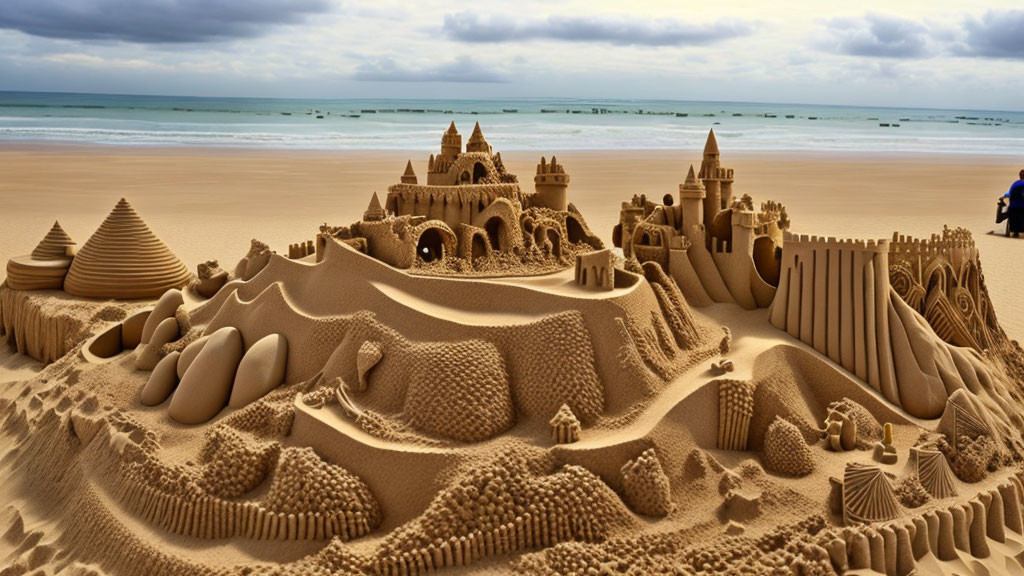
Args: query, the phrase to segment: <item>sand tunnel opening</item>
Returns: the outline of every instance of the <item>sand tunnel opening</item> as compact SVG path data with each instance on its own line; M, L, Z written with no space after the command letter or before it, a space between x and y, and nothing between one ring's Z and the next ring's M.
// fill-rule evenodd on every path
M487 175L487 171L485 166L479 162L475 162L473 169L472 182L476 184L480 183Z
M581 223L575 218L570 216L565 219L566 227L567 237L570 244L575 244L586 241L587 235Z
M473 260L487 256L487 241L482 234L473 234L471 242L471 256Z
M504 251L506 247L503 240L506 234L506 225L504 220L497 216L492 216L485 224L484 228L493 251Z
M428 228L420 234L417 244L417 256L425 262L431 262L443 259L444 255L444 245L442 236L440 232L437 228Z

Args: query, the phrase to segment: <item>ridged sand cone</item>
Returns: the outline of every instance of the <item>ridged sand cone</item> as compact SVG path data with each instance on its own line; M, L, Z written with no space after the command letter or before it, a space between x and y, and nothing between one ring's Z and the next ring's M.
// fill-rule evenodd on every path
M31 254L32 260L57 260L70 258L67 254L67 249L76 244L61 226L58 221L55 221L52 227L45 237L36 247Z
M76 244L56 221L51 229L30 255L11 258L7 265L7 283L12 288L20 290L61 289L66 275L71 264L71 256L67 256L67 249Z
M96 298L136 299L156 298L170 288L180 288L189 282L191 275L183 263L149 228L128 202L122 198L98 229L83 246L74 259L64 285L65 291L73 295Z

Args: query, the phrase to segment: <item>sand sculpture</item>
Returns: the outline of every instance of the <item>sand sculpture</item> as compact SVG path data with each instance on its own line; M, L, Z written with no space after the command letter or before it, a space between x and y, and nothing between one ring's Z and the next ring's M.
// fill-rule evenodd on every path
M620 221L613 230L614 246L621 247L626 258L636 258L639 262L657 261L680 287L689 302L696 306L704 306L714 302L734 302L748 309L766 307L772 302L779 277L778 250L783 241L783 234L789 227L788 215L782 205L769 201L755 211L751 197L734 198L734 171L721 166L719 150L715 134L710 131L699 171L690 168L684 183L679 185L678 204L672 195L666 195L663 203L659 204L639 195L621 205Z
M143 301L92 301L57 291L0 287L0 327L16 347L50 362L38 375L0 385L0 502L0 559L19 573L72 571L82 566L105 573L425 574L449 569L521 574L683 573L824 574L872 570L886 575L1019 572L1024 543L1023 351L999 329L973 244L963 231L949 229L931 239L849 240L793 235L783 206L734 195L735 173L721 166L714 133L709 136L702 166L659 205L639 196L622 206L614 250L605 250L568 199L569 174L559 161L542 158L531 193L524 193L476 126L465 147L453 124L421 179L411 163L385 197L374 194L361 220L347 227L330 227L278 254L256 239L230 273L213 260L199 264L196 280L144 241L147 278L175 280ZM71 262L69 275L106 287L120 267L106 265L145 228L125 202ZM54 231L41 256L48 258L70 242Z
M41 290L48 289L59 290L63 288L64 281L74 255L75 243L56 221L52 227L29 256L13 257L7 262L7 285L16 290Z
M64 288L69 294L91 298L143 299L157 297L170 288L179 288L189 283L191 276L183 263L152 232L130 204L123 197L93 235L86 242L75 256L64 283Z
M410 159L399 183L390 187L384 204L375 192L361 221L346 227L323 226L317 240L318 253L328 238L340 240L390 265L418 273L505 276L552 271L570 266L574 256L602 248L601 240L591 232L582 216L568 200L569 176L555 158L541 158L534 181L535 191L527 194L520 188L517 177L506 170L499 153L493 153L477 122L464 150L461 137L453 121L442 137L440 154L429 156L426 184L420 184ZM309 253L308 245L290 247L290 257L302 257ZM601 285L611 285L611 266L604 266L608 278L601 278Z

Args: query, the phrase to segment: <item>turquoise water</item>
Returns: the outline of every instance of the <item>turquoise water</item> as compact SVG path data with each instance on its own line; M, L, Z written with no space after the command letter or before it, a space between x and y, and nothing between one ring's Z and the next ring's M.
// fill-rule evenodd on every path
M218 98L0 92L0 142L52 142L113 145L202 146L309 149L435 149L442 131L452 119L467 137L475 120L480 122L489 140L503 150L636 149L700 148L709 128L715 128L721 142L731 150L791 150L1024 154L1024 113L1018 112L886 108L722 102L556 99L478 100L415 100L391 99L329 100Z

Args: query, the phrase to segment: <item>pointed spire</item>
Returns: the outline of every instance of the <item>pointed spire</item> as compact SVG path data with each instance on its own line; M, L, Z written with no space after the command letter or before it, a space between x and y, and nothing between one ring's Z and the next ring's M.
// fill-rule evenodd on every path
M553 154L550 164L550 172L554 173L558 173L558 166L556 157Z
M485 138L480 127L479 122L477 122L474 127L473 131L467 143L466 150L468 152L490 152L490 147Z
M711 129L708 136L704 150L704 156L715 155L719 155L719 150L717 140L713 129Z
M543 155L542 157L537 171L540 174L547 173L547 166L546 159Z
M31 259L36 260L58 260L67 258L67 249L77 244L71 238L63 229L57 220L56 220L50 230L44 238L36 247L31 254Z
M446 134L453 135L457 134L458 132L456 127L454 121L451 121L450 125L446 132Z
M695 188L700 185L696 177L694 167L691 163L684 185L687 188Z
M382 207L377 194L375 190L370 200L368 207L364 213L363 220L369 222L383 220L385 216L385 213Z
M410 160L409 159L404 173L401 177L401 182L408 184L418 184L417 178Z

